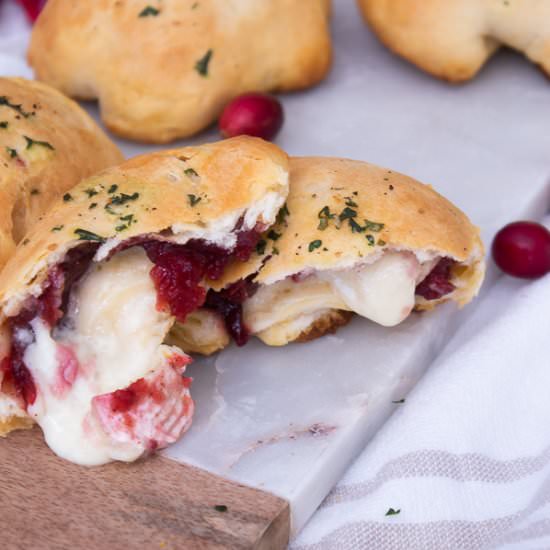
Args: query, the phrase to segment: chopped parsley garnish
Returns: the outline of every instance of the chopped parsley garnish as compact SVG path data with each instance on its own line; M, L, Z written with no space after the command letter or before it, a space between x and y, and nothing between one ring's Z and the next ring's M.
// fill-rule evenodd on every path
M26 147L27 150L32 148L34 146L39 146L44 147L51 150L55 150L55 148L49 143L45 141L43 141L35 140L25 135L23 136L25 139L27 144Z
M273 255L279 255L279 253L280 253L278 248L277 247L273 247L272 252Z
M387 516L398 515L401 511L401 509L394 509L390 507L386 513L385 516Z
M327 228L330 220L335 218L335 214L331 214L329 206L325 206L319 211L318 216L319 220L318 229L322 231Z
M267 241L266 241L262 239L256 244L256 251L258 255L263 255L265 252Z
M195 196L197 195L192 194L188 194L188 199L191 207L193 207L201 201L203 199L200 197Z
M191 179L200 177L199 176L198 173L192 168L188 168L184 170L184 174Z
M60 225L53 227L51 231L53 232L57 232L62 230L64 227L64 225Z
M379 232L380 231L384 228L384 224L382 223L373 222L369 220L364 220L365 224L364 229L367 230L375 232Z
M214 508L216 511L221 512L223 513L228 511L228 507L226 505L222 505L218 504L219 505L215 505Z
M148 5L139 13L139 17L158 16L160 12L161 11L152 6Z
M6 146L6 150L11 158L17 158L18 156L17 150L13 148L7 147Z
M118 185L117 184L112 184L108 190L108 193L111 194L115 193L118 189Z
M316 249L320 248L322 245L322 241L320 240L314 240L309 243L308 250L309 252L313 252Z
M369 234L367 234L366 237L369 246L374 246L375 244L375 240L373 236Z
M106 239L94 233L87 230L78 228L74 232L79 238L80 240L91 241L95 241L103 243Z
M209 64L213 55L213 50L209 49L204 55L203 57L198 60L195 64L195 69L200 75L204 77L208 76Z
M98 204L99 203L91 203L89 207L90 210L96 208Z
M73 200L73 198L71 194L69 193L67 193L63 195L63 201L65 202L69 202Z
M5 96L1 96L0 99L0 106L6 106L14 110L24 117L25 118L27 118L34 114L30 112L25 112L22 107L22 104L17 104L11 103L7 97Z
M353 200L351 197L345 197L345 202L346 206L350 207L354 207L357 208L358 206Z
M92 188L89 188L84 191L87 195L90 198L98 194L98 193L99 192Z
M286 204L286 202L279 211L277 215L276 222L279 224L285 222L286 218L290 213Z
M7 121L1 121L0 124L0 128L3 129L7 129L9 124L8 123Z
M352 230L352 232L356 233L354 232L360 233L364 231L364 228L359 225L355 220L354 218L349 218L349 224Z
M268 238L274 241L277 241L281 236L281 234L271 229L267 235Z
M110 200L107 206L118 205L123 205L128 202L137 200L139 197L139 192L134 192L131 196L125 193L121 193L118 195L114 195Z
M30 193L32 195L36 195L40 194L40 191L38 189L34 188L33 188Z
M344 220L353 218L357 216L357 211L349 207L347 207L340 213L339 217L340 221L344 221Z

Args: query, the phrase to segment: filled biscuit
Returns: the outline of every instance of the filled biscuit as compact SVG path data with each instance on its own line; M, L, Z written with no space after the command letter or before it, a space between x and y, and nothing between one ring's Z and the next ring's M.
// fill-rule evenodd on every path
M287 91L305 88L317 83L326 75L331 63L331 43L329 31L330 0L279 0L261 1L239 0L97 0L91 2L75 2L71 0L49 0L34 28L28 58L38 77L70 96L88 100L98 99L104 123L115 133L126 138L147 142L163 143L195 134L214 122L229 101L243 92Z
M169 333L176 321L184 324L188 315L203 305L209 287L207 280L216 281L233 262L247 261L263 231L272 224L288 193L287 155L273 145L254 138L243 137L211 144L143 155L91 177L67 192L28 233L0 276L0 435L32 422L39 423L50 447L59 455L76 463L91 465L114 460L132 461L144 453L173 443L190 425L194 406L189 393L190 380L182 376L190 359L181 348L169 344Z

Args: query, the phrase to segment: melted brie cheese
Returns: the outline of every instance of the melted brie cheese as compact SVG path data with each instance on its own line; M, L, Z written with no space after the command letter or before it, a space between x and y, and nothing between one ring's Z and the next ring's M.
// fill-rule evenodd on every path
M260 288L255 295L246 302L243 307L245 323L253 333L259 333L282 323L289 325L299 318L301 327L308 318L315 319L320 311L331 309L340 309L354 312L384 326L394 326L403 321L411 312L415 304L415 289L418 283L423 280L437 262L437 258L421 264L413 253L405 252L388 252L375 262L352 269L316 272L297 282L287 279Z
M35 340L26 350L24 359L33 376L38 389L36 401L27 411L41 426L48 444L57 454L71 461L85 465L97 465L113 460L135 461L146 449L142 443L131 438L113 438L106 434L97 415L92 412L92 398L123 388L168 363L174 354L173 349L161 344L173 321L170 316L156 310L156 292L149 274L152 265L142 248L133 248L117 254L109 262L93 265L73 290L64 327L57 330L53 338L48 328L39 317L31 322Z

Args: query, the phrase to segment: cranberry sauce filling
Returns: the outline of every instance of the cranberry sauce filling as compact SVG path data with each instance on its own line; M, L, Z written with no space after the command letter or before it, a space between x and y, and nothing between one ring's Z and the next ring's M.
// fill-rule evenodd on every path
M224 269L235 256L241 261L245 261L249 258L259 239L261 233L253 231L239 231L236 248L232 252L222 248L199 240L193 240L183 245L158 241L150 241L142 245L151 261L155 264L151 271L151 275L157 291L157 307L161 310L168 310L183 324L187 315L204 304L206 297L206 291L200 284L201 280L205 277L215 280L220 278Z
M428 300L436 300L454 291L456 287L450 280L451 278L451 270L456 261L449 258L442 258L423 281L416 287L415 295L419 295Z
M151 269L151 276L157 291L157 308L169 311L182 323L186 316L204 303L206 298L206 290L199 284L204 277L216 279L222 275L224 269L234 257L244 262L249 258L260 237L261 231L254 229L249 231L238 231L235 250L230 251L200 240L194 240L182 245L159 241L147 241L131 242L130 246L142 246L155 266ZM85 243L69 251L62 263L51 268L42 294L39 298L31 297L18 315L9 319L12 336L11 352L0 364L0 369L4 374L2 385L10 386L20 398L26 407L33 404L36 398L36 387L31 374L23 359L25 349L36 340L30 322L38 316L52 329L62 319L67 308L71 287L84 275L100 243ZM215 308L223 315L229 327L241 327L234 333L245 334L241 313L235 313L233 308L220 306ZM123 245L120 250L128 247Z
M250 335L249 331L245 325L243 319L242 305L244 301L253 295L257 289L257 285L252 282L253 275L239 281L220 291L209 290L203 307L215 311L221 315L224 320L226 328L231 336L238 346L242 346L247 343Z

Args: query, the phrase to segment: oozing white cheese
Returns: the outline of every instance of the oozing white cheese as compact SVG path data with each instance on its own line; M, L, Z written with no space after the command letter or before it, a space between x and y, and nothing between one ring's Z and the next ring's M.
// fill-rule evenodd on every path
M156 292L149 274L152 265L141 248L134 248L115 255L110 261L103 264L94 264L74 289L71 299L66 324L52 336L47 326L38 318L31 322L35 340L26 350L24 360L31 372L38 390L36 402L27 411L42 427L48 445L60 456L82 465L97 465L113 460L131 461L143 454L145 447L135 440L116 440L106 434L97 415L92 412L92 398L125 388L135 381L168 363L174 354L172 348L161 344L173 321L168 315L156 310Z
M437 262L437 258L421 264L414 254L406 252L388 252L375 262L352 269L315 272L302 280L286 279L273 284L260 287L256 294L243 305L245 322L252 332L260 332L280 323L292 322L296 318L305 319L321 310L338 309L353 311L375 322L385 326L393 326L403 321L411 312L415 303L415 289L418 283L423 280Z

